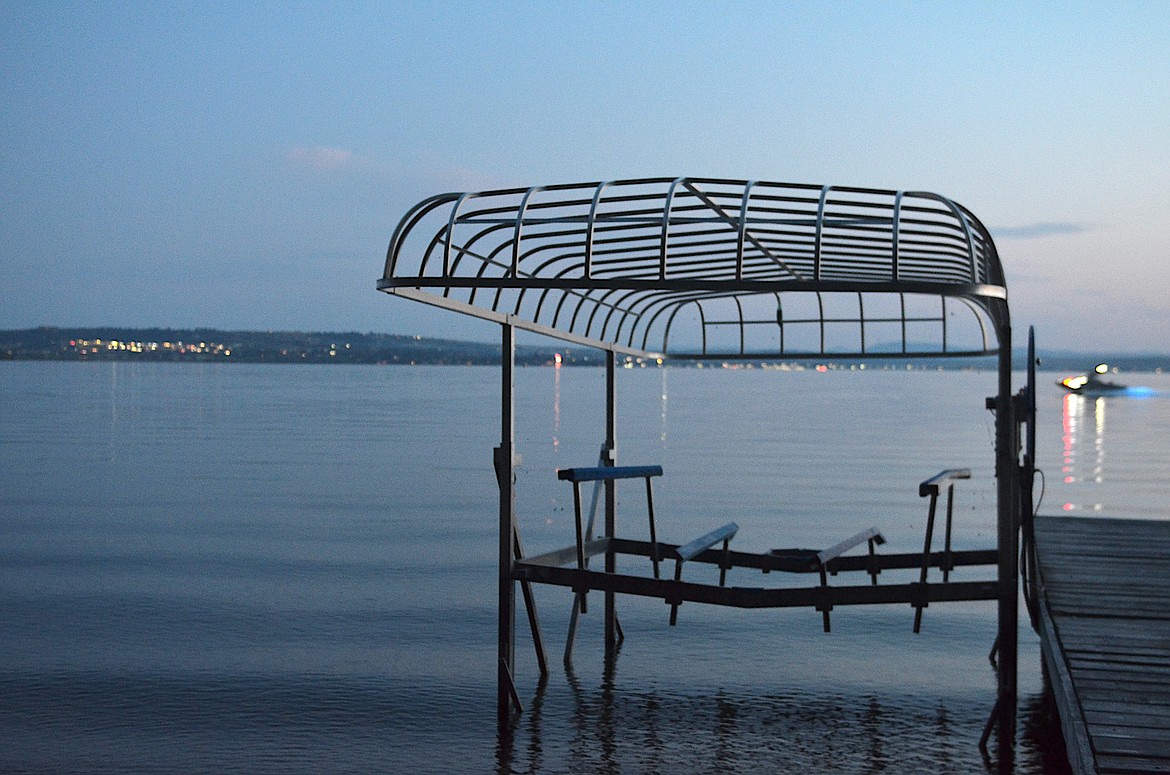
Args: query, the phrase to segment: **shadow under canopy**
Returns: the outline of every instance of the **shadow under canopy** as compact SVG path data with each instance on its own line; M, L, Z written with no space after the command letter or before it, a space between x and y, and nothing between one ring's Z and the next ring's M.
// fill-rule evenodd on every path
M404 216L393 233L378 290L501 324L501 443L494 454L500 493L498 709L502 722L522 707L513 681L517 581L525 598L541 671L548 671L530 584L547 583L570 587L583 611L588 590L604 591L606 651L612 654L621 636L614 603L616 593L660 597L676 607L685 600L742 607L813 606L826 617L834 605L908 601L920 610L931 600L998 599L996 728L1001 761L1011 755L1016 709L1018 551L1022 504L1019 427L1025 415L1012 396L1010 319L1003 271L990 233L970 211L941 195L923 192L702 178L650 178L438 195L420 202ZM955 558L932 552L927 534L919 583L898 585L827 585L825 571L872 570L876 567L908 567L906 556L892 555L861 557L822 556L794 566L782 557L731 552L728 544L734 529L720 531L711 544L673 545L622 540L615 535L616 479L644 477L653 535L651 484L646 468L617 467L615 357L619 354L670 361L794 359L813 357L922 358L998 355L998 393L987 402L996 412L997 544L970 563L995 565L995 577L985 582L949 582L945 576ZM605 529L598 539L584 525L578 496L576 545L535 558L524 557L515 515L514 330L523 329L606 352L607 427L600 465L561 478L600 482L604 488ZM685 582L681 577L683 561L782 571L821 573L821 585L802 588L762 589ZM618 554L640 555L655 564L653 577L617 573ZM675 578L658 578L658 561L677 561ZM604 570L590 569L587 557L604 555ZM944 570L943 581L927 581L931 566Z

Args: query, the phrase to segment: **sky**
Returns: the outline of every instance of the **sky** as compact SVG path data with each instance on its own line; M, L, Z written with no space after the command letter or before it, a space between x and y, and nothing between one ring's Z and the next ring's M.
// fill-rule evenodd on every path
M991 229L1007 274L1014 328L1036 325L1040 347L1102 352L1170 351L1170 2L1140 2L569 2L31 2L0 3L0 329L46 325L363 331L495 339L495 327L375 291L393 226L413 203L440 192L653 176L701 176L934 191L970 208Z

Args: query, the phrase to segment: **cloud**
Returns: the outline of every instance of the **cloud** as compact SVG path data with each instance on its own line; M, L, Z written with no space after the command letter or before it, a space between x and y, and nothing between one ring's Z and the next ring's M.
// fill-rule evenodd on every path
M1080 234L1090 230L1090 226L1082 223L1070 222L1038 222L1021 226L1007 227L998 227L990 229L992 236L997 239L1036 239L1054 236Z
M323 146L310 147L302 146L297 146L288 151L285 157L287 162L298 168L319 172L334 172L352 166L361 159L351 151L346 149Z

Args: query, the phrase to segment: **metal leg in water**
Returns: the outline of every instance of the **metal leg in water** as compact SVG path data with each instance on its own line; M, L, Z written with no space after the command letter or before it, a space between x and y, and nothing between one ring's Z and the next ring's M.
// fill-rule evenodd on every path
M520 584L523 595L541 677L545 678L548 674L547 660L533 592L531 582L521 580ZM523 550L520 538L518 525L514 525L514 558L518 560L523 558Z

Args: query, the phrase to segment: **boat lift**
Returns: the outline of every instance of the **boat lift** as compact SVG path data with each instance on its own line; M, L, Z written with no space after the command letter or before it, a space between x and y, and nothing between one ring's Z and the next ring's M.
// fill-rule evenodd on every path
M514 679L516 588L522 591L542 675L548 667L531 584L569 587L576 600L565 659L570 658L577 613L586 611L589 591L603 592L606 654L612 657L622 637L614 602L619 594L658 597L670 604L672 625L683 602L748 608L807 606L821 612L826 632L834 606L901 602L915 607L915 632L930 601L998 600L997 698L987 730L996 729L1001 763L1013 755L1016 704L1019 541L1028 458L1020 462L1020 425L1027 420L1026 391L1012 395L1010 319L1003 271L990 233L971 212L943 196L925 192L685 177L637 179L437 195L420 202L401 219L390 242L379 290L501 325L501 440L493 455L499 490L498 712L502 723L522 708ZM735 552L730 545L737 529L733 522L681 546L657 541L651 481L664 473L659 466L618 466L615 375L618 356L683 361L735 361L965 357L998 355L998 390L986 403L995 412L996 546L979 552L950 550L952 488L970 472L951 468L921 483L919 493L931 501L922 554L878 554L882 534L872 528L820 551ZM606 425L600 465L558 471L574 490L577 541L566 548L537 556L524 555L516 518L514 400L515 337L517 328L600 350L606 355ZM616 484L623 479L644 479L651 541L633 541L617 536ZM813 586L770 588L729 585L728 571L817 573ZM598 538L583 523L580 486L597 482L604 490L604 526ZM706 562L720 567L719 584L685 581L685 565ZM946 494L945 548L936 552L931 544L937 503ZM918 568L914 584L878 584L878 573L889 568ZM988 579L951 582L948 572L959 565L990 566ZM652 575L618 572L618 557L651 564ZM848 571L866 572L868 584L828 583L829 576ZM673 578L662 577L662 563L673 564ZM604 557L603 566L589 567L591 557ZM865 544L866 554L846 554Z

